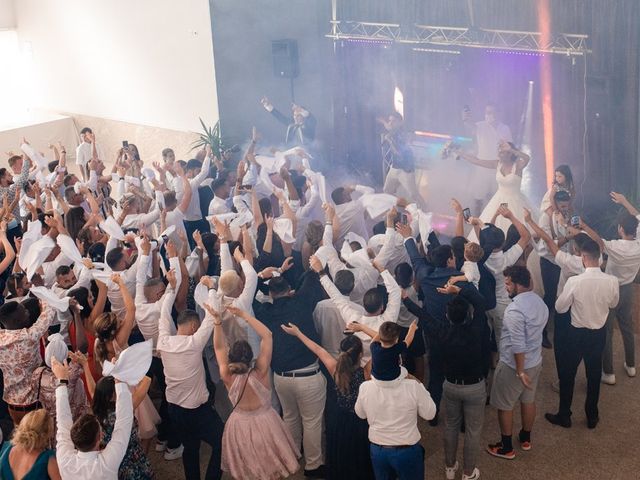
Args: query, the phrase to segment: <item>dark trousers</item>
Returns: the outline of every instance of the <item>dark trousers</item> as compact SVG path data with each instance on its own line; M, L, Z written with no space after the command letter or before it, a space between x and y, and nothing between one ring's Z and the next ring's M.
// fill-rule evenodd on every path
M569 339L568 337L571 324L571 310L561 314L557 312L554 317L554 342L553 340L554 354L558 378L560 378L560 368L563 363L563 356L566 352L567 348L569 348Z
M576 328L570 325L568 330L567 343L562 359L562 366L560 370L560 405L558 414L563 417L569 418L571 414L571 407L573 396L576 372L580 363L584 359L587 381L587 394L585 404L585 411L587 419L594 420L598 418L598 404L602 367L602 359L606 338L606 327L595 330L583 328Z
M206 232L210 232L210 226L209 222L205 219L199 219L201 220L191 221L184 220L184 224L186 232L188 242L191 250L195 249L195 242L193 239L193 233L197 230L202 234Z
M445 379L444 372L444 367L442 358L439 354L429 355L429 375L428 390L436 406L438 412L439 412L441 399L443 394L443 384Z
M370 451L373 468L376 480L389 480L393 479L404 480L424 480L424 448L418 443L412 446L401 448L387 448L373 444L370 445Z
M200 445L201 441L208 443L213 449L209 460L205 480L222 479L221 460L222 438L224 425L216 411L208 404L204 404L194 409L188 409L169 403L168 408L171 419L177 429L179 437L184 447L182 459L186 480L200 480Z
M153 356L149 373L156 381L162 395L159 412L161 418L161 422L158 426L158 441L167 441L167 447L173 449L180 446L180 441L178 437L178 434L171 420L168 409L168 404L165 393L166 389L166 383L161 358Z
M544 295L543 300L549 311L549 318L551 318L552 314L555 310L555 304L557 296L557 291L559 279L561 271L560 267L552 262L544 258L540 258L540 265L542 281L544 288Z

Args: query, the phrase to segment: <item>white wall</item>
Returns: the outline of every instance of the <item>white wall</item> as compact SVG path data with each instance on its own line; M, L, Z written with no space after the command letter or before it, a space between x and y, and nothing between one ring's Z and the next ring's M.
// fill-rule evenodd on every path
M15 23L14 4L13 0L0 0L0 29L11 29L15 28Z
M210 125L218 121L218 114L209 5L208 0L17 0L14 4L18 35L22 51L32 51L33 75L35 79L34 106L61 113L85 115L182 131L196 131L200 129L198 116Z

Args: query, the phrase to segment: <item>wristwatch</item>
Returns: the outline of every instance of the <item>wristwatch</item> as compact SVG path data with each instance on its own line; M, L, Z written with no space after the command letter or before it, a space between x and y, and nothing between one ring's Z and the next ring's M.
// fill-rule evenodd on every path
M56 379L56 386L60 386L63 385L67 386L69 383L68 379Z

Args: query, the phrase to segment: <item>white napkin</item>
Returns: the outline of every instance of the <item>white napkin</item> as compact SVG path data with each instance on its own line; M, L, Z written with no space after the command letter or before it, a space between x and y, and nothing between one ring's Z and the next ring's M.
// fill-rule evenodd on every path
M23 143L21 146L21 150L36 164L37 164L39 169L43 169L48 167L48 163L47 159L38 152L29 144Z
M38 298L44 301L52 307L61 312L65 312L68 310L70 297L64 297L60 298L51 290L42 286L37 287L31 287L30 292L34 294Z
M64 234L60 234L57 238L57 243L60 247L62 253L67 257L74 263L79 266L83 265L82 260L83 260L82 256L75 243L69 236Z
M20 252L18 259L19 265L24 269L26 269L26 258L28 253L31 253L31 246L36 242L42 238L42 223L38 220L34 221L28 221L28 225L27 230L23 235L22 240L22 244Z
M148 167L143 167L141 170L142 175L145 177L150 180L154 180L156 177L155 172L152 168Z
M319 247L314 254L319 260L321 263L323 268L326 267L330 254L332 247L326 246L322 245L324 246Z
M278 234L282 242L290 244L296 242L292 232L293 226L291 220L288 218L281 217L274 220L273 231Z
M374 251L376 255L378 254L385 242L386 236L385 234L378 234L373 236L369 239L368 246L370 248Z
M55 246L55 243L52 238L47 235L35 242L31 244L31 246L24 256L20 263L20 264L27 274L27 278L30 282L39 267L40 268Z
M110 236L118 240L124 240L125 237L121 227L117 222L112 216L108 216L105 221L100 222L99 227L106 233Z
M199 258L197 254L194 249L190 255L185 258L185 265L190 277L195 277L198 271L199 265Z
M141 185L140 179L136 177L129 176L125 176L125 183L131 185L133 185L137 187L140 187Z
M55 333L48 336L48 343L45 349L45 353L44 357L45 363L51 369L51 360L53 356L58 362L63 363L67 359L68 355L68 348L65 341L63 336L59 333Z
M360 197L360 201L371 218L375 219L381 216L391 209L397 202L397 198L392 195L384 193L376 193L372 194L366 194Z
M316 186L317 186L320 198L323 204L328 202L328 199L326 185L326 181L325 177L321 174L316 174L315 178Z
M418 210L418 223L421 240L425 248L429 245L428 237L433 229L431 224L432 220L433 212L425 213Z
M107 286L107 288L111 288L114 284L111 280L112 272L110 271L103 271L95 269L91 271L92 276L95 280L99 280Z
M103 376L112 376L116 379L133 387L138 385L148 371L152 361L153 341L150 339L144 342L135 344L122 351L116 360L115 364L107 360L103 361Z

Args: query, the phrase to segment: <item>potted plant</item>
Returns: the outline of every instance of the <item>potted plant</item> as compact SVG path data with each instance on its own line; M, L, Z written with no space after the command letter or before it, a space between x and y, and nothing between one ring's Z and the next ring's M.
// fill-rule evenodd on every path
M212 153L218 158L221 158L221 155L225 148L223 142L220 131L220 124L219 120L213 127L208 127L200 117L200 122L202 126L202 132L198 134L199 138L192 143L192 150L201 149L208 145L210 145Z

